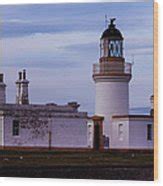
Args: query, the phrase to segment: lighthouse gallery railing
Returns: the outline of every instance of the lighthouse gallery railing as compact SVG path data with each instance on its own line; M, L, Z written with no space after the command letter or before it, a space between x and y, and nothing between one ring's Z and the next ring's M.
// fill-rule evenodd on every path
M125 63L121 65L114 63L115 62L110 63L106 62L107 63L101 63L93 64L93 75L105 74L103 75L105 75L113 73L131 74L132 72L132 64L130 63Z

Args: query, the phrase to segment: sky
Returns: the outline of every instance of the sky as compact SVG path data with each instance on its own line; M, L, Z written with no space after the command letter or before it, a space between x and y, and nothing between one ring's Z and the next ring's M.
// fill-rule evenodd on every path
M125 58L127 62L132 62L134 58L132 77L130 83L130 108L141 107L150 107L149 97L153 94L153 2L138 2L136 3L89 3L65 4L9 5L0 5L0 72L5 74L5 82L7 85L7 102L14 103L16 95L16 89L15 82L18 77L18 71L26 68L28 78L30 82L29 87L29 94L30 102L37 104L48 103L66 104L67 102L76 101L80 103L82 111L87 111L94 114L95 96L95 86L92 77L92 65L99 62L99 44L101 35L105 29L105 14L108 14L108 19L112 17L116 17L116 26L122 33L124 37L124 48Z

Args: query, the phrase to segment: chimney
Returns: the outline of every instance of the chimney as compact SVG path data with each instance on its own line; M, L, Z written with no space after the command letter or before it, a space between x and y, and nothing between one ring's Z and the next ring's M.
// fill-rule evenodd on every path
M5 104L6 102L6 84L4 82L4 75L2 74L0 74L0 104Z
M30 81L26 80L26 70L23 70L23 72L19 72L19 77L18 81L16 81L17 90L16 101L17 104L29 104L28 93L28 86L29 82Z
M26 80L26 70L24 68L23 73L23 80Z
M19 80L22 80L22 72L19 72Z
M0 74L0 83L3 83L3 74Z

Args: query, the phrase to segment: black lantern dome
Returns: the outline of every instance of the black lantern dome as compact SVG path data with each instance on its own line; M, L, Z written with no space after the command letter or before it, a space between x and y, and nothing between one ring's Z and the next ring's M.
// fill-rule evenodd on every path
M115 23L114 25L114 21L117 19L114 18L112 19L110 19L110 25L109 23L108 29L106 29L103 33L101 37L101 39L107 38L114 39L118 39L123 40L123 37L120 31L117 29Z

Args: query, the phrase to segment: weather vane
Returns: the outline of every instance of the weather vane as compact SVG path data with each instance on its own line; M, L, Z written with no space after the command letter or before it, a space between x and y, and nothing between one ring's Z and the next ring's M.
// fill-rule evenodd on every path
M108 24L109 23L107 14L105 14L105 28L107 28ZM110 18L110 25L114 25L114 20L115 22L116 18Z
M110 18L110 24L113 25L115 20L117 19L115 18Z

